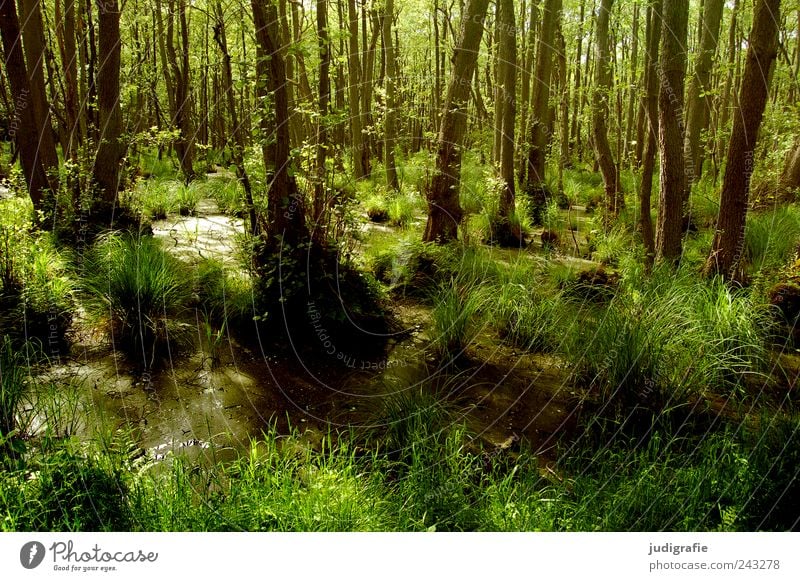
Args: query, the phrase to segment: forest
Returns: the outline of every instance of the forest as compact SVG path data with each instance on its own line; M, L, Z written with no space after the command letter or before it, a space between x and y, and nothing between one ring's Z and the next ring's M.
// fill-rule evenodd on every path
M42 0L0 0L0 531L733 531L800 530L800 30L799 0Z

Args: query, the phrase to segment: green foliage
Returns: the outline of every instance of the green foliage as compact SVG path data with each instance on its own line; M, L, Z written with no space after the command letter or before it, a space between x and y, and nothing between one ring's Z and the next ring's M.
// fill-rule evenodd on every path
M786 265L797 252L798 242L800 238L800 210L792 206L778 208L769 212L749 213L745 233L744 259L748 265L751 273L762 271L773 271Z
M144 474L137 479L130 500L138 529L171 531L200 530L298 531L365 531L391 528L386 502L375 474L365 474L356 459L353 447L346 441L335 444L326 438L321 452L315 452L303 442L300 434L295 433L286 438L280 438L270 429L262 440L253 442L249 453L227 467L218 465L200 470L191 468L179 459L174 460L171 469L165 474Z
M185 268L178 260L163 249L158 240L145 236L110 234L97 244L86 256L84 275L84 289L87 295L87 305L96 318L109 318L112 338L116 346L137 357L146 367L152 364L157 352L157 347L169 339L178 339L177 344L187 339L185 326L175 319L187 307L189 296Z
M173 179L152 179L138 182L131 194L131 206L146 219L157 220L165 219L169 214L174 213L178 210L177 192L185 187L182 183Z
M130 516L126 499L127 487L123 473L108 464L107 458L86 456L65 446L58 446L54 451L43 458L34 495L41 505L40 521L32 523L36 529L59 531L124 531L130 529Z
M439 287L432 300L434 307L431 315L432 319L431 333L431 348L436 355L443 360L453 360L463 357L466 348L476 337L480 329L476 316L484 306L486 301L480 292L476 291L474 286L460 284L454 279L450 284L445 283Z
M707 282L691 274L660 270L640 288L633 287L617 294L607 308L595 310L566 345L566 358L572 362L575 379L598 389L602 400L618 403L624 407L642 403L656 409L684 401L688 394L707 391L729 393L741 390L746 380L764 371L768 360L766 346L769 330L767 311L745 293L734 291L719 280Z
M219 260L205 259L198 263L196 271L196 286L195 295L199 306L210 322L217 326L225 325L229 328L237 329L245 326L253 321L253 288L250 278L234 269L226 268Z
M622 226L617 225L605 232L601 227L591 231L590 247L593 260L606 265L618 265L621 258L624 254L632 249L633 243L630 233Z
M7 200L0 205L0 212L7 210L0 220L0 334L8 334L18 345L35 338L47 346L50 354L57 354L66 347L66 335L71 325L75 303L74 292L76 285L72 271L69 252L57 248L53 234L28 230L26 215L28 205L14 200Z
M541 293L522 283L508 283L489 287L484 291L492 298L490 314L488 319L496 328L501 339L506 340L517 346L527 350L548 352L558 350L570 325L574 322L574 314L576 306L565 301L563 293L556 291Z
M421 197L416 192L401 193L392 194L387 203L387 212L389 220L392 225L404 228L410 226L413 221L424 209Z
M225 214L241 217L245 216L245 210L244 193L243 188L237 180L220 177L210 177L201 184L198 188L216 201L220 211Z
M17 414L28 387L28 374L27 363L22 354L14 349L9 339L6 335L0 339L0 440L12 436L17 428Z

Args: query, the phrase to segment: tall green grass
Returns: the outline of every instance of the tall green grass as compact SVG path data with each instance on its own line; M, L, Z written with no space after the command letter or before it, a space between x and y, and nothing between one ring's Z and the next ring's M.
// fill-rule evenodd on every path
M617 294L606 308L597 309L566 345L565 357L572 365L576 381L598 389L603 400L619 402L627 406L654 400L659 407L683 402L690 393L742 393L748 380L766 380L765 372L769 362L767 344L769 334L768 313L748 292L732 290L720 280L706 281L691 273L658 270L651 279L630 287Z
M157 347L169 339L187 339L186 328L177 318L187 308L190 289L185 268L178 260L163 249L159 241L151 237L110 234L87 254L84 273L84 288L89 309L96 318L109 320L113 343L149 366L157 353Z
M749 213L745 233L744 259L751 274L762 271L779 269L787 265L790 260L797 254L800 240L800 211L792 206L784 206L769 212L757 213Z
M22 401L28 388L27 378L28 374L27 363L22 354L15 350L8 336L3 336L0 340L0 441L13 436L17 428L17 416Z
M537 460L524 446L514 453L482 446L435 395L419 393L388 403L383 422L388 431L376 427L370 440L363 440L353 432L328 436L315 448L298 431L282 437L271 428L231 463L216 462L212 455L191 465L183 456L157 462L121 443L100 447L53 441L29 453L23 466L0 472L1 530L300 531L436 530L441 531L711 531L786 530L798 528L798 419L789 417L765 418L760 427L742 431L723 426L716 432L695 437L656 431L645 443L616 439L599 446L594 442L561 443L559 463L544 476Z

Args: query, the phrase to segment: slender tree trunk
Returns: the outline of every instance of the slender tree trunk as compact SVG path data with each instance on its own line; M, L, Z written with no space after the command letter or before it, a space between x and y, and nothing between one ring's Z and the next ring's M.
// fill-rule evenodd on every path
M647 46L646 57L644 110L646 143L643 153L640 189L640 223L643 241L645 248L645 262L648 269L652 264L655 257L655 249L654 230L651 214L651 198L653 177L657 147L659 78L658 55L661 33L662 0L654 0L648 7L647 26Z
M123 122L120 104L120 76L121 54L120 31L120 10L117 0L98 0L99 33L97 83L100 140L93 170L93 179L98 191L98 198L95 205L97 224L106 221L110 224L113 219L120 182L120 172L125 153L126 147L122 140Z
M628 84L628 90L629 94L627 111L625 132L624 157L626 165L631 161L631 147L636 145L632 143L633 139L633 132L636 122L635 118L637 98L640 92L638 78L638 57L640 8L637 3L634 7L634 18L633 22L630 58L631 62L629 71L630 77Z
M316 164L316 169L314 197L314 234L322 234L321 228L323 215L326 202L326 190L325 185L328 142L328 126L330 95L330 68L331 62L330 41L327 18L327 0L316 0L317 31L320 59L319 82L319 118L317 123Z
M395 142L397 129L396 124L397 113L396 92L397 75L396 66L396 57L392 40L392 24L394 17L394 0L385 0L385 13L383 17L383 42L386 64L385 86L386 98L384 157L387 187L396 191L400 189L395 161Z
M607 213L607 220L614 219L622 208L624 199L620 190L619 172L612 153L608 140L607 120L609 113L608 101L612 87L608 41L609 21L613 0L602 0L596 19L596 56L595 83L592 107L592 135L597 161L604 179Z
M178 156L184 178L187 183L194 179L195 175L194 166L194 135L191 116L192 109L189 70L189 36L186 15L186 0L177 0L177 14L179 21L179 32L181 39L182 59L179 61L174 42L174 30L175 0L169 0L168 5L170 12L167 25L166 38L166 53L171 69L171 81L174 92L174 102L173 116L174 122L180 132L179 136L175 143L175 150Z
M561 0L545 0L540 36L538 41L536 63L533 79L534 84L529 135L530 140L527 163L526 190L531 199L534 220L538 223L550 195L546 184L545 173L547 147L550 140L550 88L553 66L553 48L561 10Z
M795 201L797 192L800 188L800 137L796 141L793 149L788 156L782 173L779 180L777 196L781 201L788 202Z
M724 144L723 137L729 117L732 106L731 101L731 96L735 91L734 86L734 73L737 51L737 22L739 10L739 0L733 0L734 2L731 14L731 20L729 29L727 53L726 72L725 82L719 100L717 108L718 114L717 131L718 135L715 141L715 158L719 159L724 149ZM715 170L714 177L716 182L718 171L718 163L715 163Z
M579 12L578 37L577 42L575 68L575 79L573 92L572 121L570 133L571 137L570 139L574 146L573 151L577 150L580 156L580 133L579 120L581 108L580 107L582 92L582 73L581 65L583 50L583 43L585 4L585 0L581 0Z
M214 6L216 21L213 27L214 39L222 55L222 77L228 110L231 120L231 133L234 142L231 147L233 162L236 168L237 177L243 187L250 225L250 234L254 237L259 235L259 227L252 192L252 186L244 162L244 152L245 146L242 126L239 119L233 82L231 59L228 49L224 17L221 2L217 0Z
M426 193L428 205L428 218L423 241L442 243L456 239L463 212L459 202L459 185L461 168L462 146L467 120L466 108L469 100L471 81L475 71L488 4L488 0L468 0L462 16L460 36L454 51L451 75L438 138L435 171Z
M502 184L498 209L499 222L496 234L497 241L504 245L519 246L522 242L521 230L512 220L515 210L515 191L514 172L516 105L516 76L517 64L516 27L513 0L499 0L498 53L498 100L495 106L501 108L500 144L499 161Z
M54 192L58 186L58 176L57 169L59 164L55 140L52 127L50 111L50 104L47 97L44 72L46 46L40 4L40 0L19 0L19 8L21 16L21 35L31 90L30 103L35 118L39 143L39 155L48 174L48 179Z
M701 152L701 134L707 128L710 118L711 92L710 78L714 55L716 51L722 16L724 0L705 0L702 18L700 47L695 66L695 70L689 86L687 98L688 102L686 128L686 168L690 183L696 183L702 175Z
M259 79L259 83L266 82L265 90L272 95L275 139L265 160L267 174L270 178L267 201L267 218L269 237L266 247L268 252L277 251L281 249L294 251L310 239L305 220L305 210L302 198L290 168L290 149L288 97L286 91L287 80L285 62L279 51L280 45L278 8L269 0L251 0L256 31L256 40L260 48L261 71L266 75L266 79Z
M353 161L353 171L355 179L361 179L369 174L365 162L365 154L362 118L360 108L360 98L361 68L359 56L359 44L358 25L359 17L354 0L348 0L349 32L349 87L351 138L351 145Z
M75 12L75 0L64 0L63 14L59 14L60 1L56 1L57 15L57 36L59 40L59 47L64 73L65 92L64 97L64 103L67 137L64 157L75 160L77 147L80 143L78 94L77 55L76 45Z
M528 147L527 138L528 118L531 88L531 80L535 47L535 24L538 12L537 4L539 0L531 0L529 24L523 64L520 74L521 84L520 107L520 145L519 149L521 156L526 154ZM519 164L518 179L520 184L525 184L527 176L527 161L522 159ZM520 22L525 23L524 11Z
M5 58L4 65L11 91L13 106L13 115L9 121L9 136L15 140L28 189L37 216L43 208L44 198L50 187L45 166L38 150L39 131L31 101L31 87L20 40L21 33L15 5L13 1L5 0L0 3L0 33L2 37Z
M684 78L686 73L687 59L686 54L689 4L688 0L664 0L664 14L662 22L660 65L659 118L660 184L659 209L656 234L656 261L678 262L681 252L683 206L686 199L687 178L683 153L684 136L683 113Z
M751 175L753 170L753 154L768 95L770 72L777 55L780 0L757 0L747 53L742 85L733 121L733 127L727 154L727 163L723 180L719 212L712 249L704 269L707 275L718 274L728 279L738 278L743 244Z

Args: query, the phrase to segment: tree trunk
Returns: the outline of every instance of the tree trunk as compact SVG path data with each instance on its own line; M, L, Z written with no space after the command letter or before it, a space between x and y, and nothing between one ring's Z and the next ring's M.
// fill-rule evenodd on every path
M698 181L702 174L700 141L702 132L707 128L710 117L711 91L710 79L713 60L716 51L723 10L723 0L705 0L702 18L700 47L695 66L695 74L691 77L687 98L688 102L686 128L686 169L689 180L689 185Z
M596 20L596 48L595 83L592 106L592 138L598 164L604 180L607 212L607 220L614 218L618 215L624 202L620 189L619 173L608 140L607 120L609 113L608 100L612 87L608 41L609 21L613 0L602 0Z
M787 158L785 166L778 183L778 199L784 202L791 202L796 200L796 195L800 187L800 139L797 139L794 147Z
M120 185L120 171L126 148L122 140L123 121L120 106L120 62L121 54L120 31L120 10L117 0L98 0L99 33L97 86L100 140L93 170L93 180L98 189L99 198L95 206L97 213L96 222L107 221L110 225L117 202L117 196Z
M75 36L75 0L65 0L63 14L59 14L59 6L60 2L56 1L57 15L57 36L59 40L59 48L64 74L64 81L65 87L64 98L65 118L67 135L66 146L63 157L75 160L77 155L76 149L80 142L78 96L77 55Z
M498 99L495 106L501 108L500 145L499 155L501 187L498 211L499 222L495 234L497 242L503 245L518 246L522 243L521 230L511 221L515 211L515 193L514 170L516 106L516 78L517 62L516 27L513 0L498 0L499 11L498 66Z
M683 209L686 198L687 179L683 151L684 138L683 109L684 80L687 63L686 50L689 4L688 0L664 0L661 39L660 70L660 87L658 103L659 119L660 183L659 208L656 235L656 261L678 262L681 250Z
M231 133L233 137L232 154L233 162L236 167L237 177L243 186L250 225L250 234L254 237L259 234L259 227L252 192L252 187L244 162L244 151L245 147L242 127L239 121L233 84L231 58L228 49L224 18L221 2L217 0L214 6L216 21L213 27L214 39L222 55L222 78L229 114L231 118Z
M44 74L44 67L46 47L40 4L40 0L19 0L19 8L21 16L21 27L23 46L31 90L30 103L37 123L39 144L39 154L48 173L48 177L54 192L58 186L58 177L57 170L59 163L50 115L50 105L47 96Z
M260 48L262 65L261 71L266 75L266 79L259 79L259 83L267 82L265 88L272 95L275 137L265 169L270 177L267 204L267 219L269 236L267 251L296 250L309 239L305 218L305 207L290 168L290 148L288 98L286 90L287 83L285 62L279 51L279 20L276 6L269 0L252 0L252 5L256 34L256 40ZM264 56L268 62L264 63Z
M383 42L386 64L385 86L386 96L384 159L387 187L396 192L400 189L395 161L396 119L397 115L396 90L397 77L396 60L392 39L392 24L394 17L394 0L385 0L385 13L383 17Z
M359 57L359 46L358 25L359 17L354 0L348 0L349 34L349 90L351 133L351 145L353 161L353 173L355 179L361 179L368 174L365 162L365 154L362 119L360 109L360 95L361 67Z
M462 144L467 122L466 108L469 100L471 81L474 74L483 31L483 23L487 12L488 0L468 0L461 21L460 37L454 50L452 69L438 139L435 171L426 193L428 208L428 217L423 241L444 243L457 238L462 215L459 199L459 185L461 168Z
M4 65L13 98L13 115L9 121L8 135L15 140L19 153L20 160L30 196L37 216L39 210L43 210L43 202L46 194L50 189L46 168L38 151L39 137L39 130L31 101L31 87L20 41L21 33L15 5L13 1L5 0L0 3L0 33L2 37L5 61Z
M553 66L553 48L562 4L561 0L545 0L541 26L541 32L537 46L536 66L534 70L532 108L529 133L529 147L527 163L526 190L531 199L534 221L540 222L542 213L550 194L546 186L545 173L547 147L550 140L550 88Z
M330 67L331 63L330 42L327 18L327 0L316 0L317 29L320 60L319 85L319 117L317 125L316 162L316 169L314 197L314 231L316 235L322 234L321 228L323 215L326 204L326 191L325 184L328 141L328 129L330 94Z
M726 67L727 72L725 81L717 107L718 116L717 129L718 136L714 143L715 157L717 160L721 157L724 146L723 137L729 117L732 106L731 102L731 95L735 92L734 85L734 71L737 52L737 23L739 8L739 0L734 0L733 7L731 13L731 20L729 30ZM714 179L716 184L718 173L717 171L718 161L715 165Z
M166 52L172 72L171 77L174 93L173 121L181 133L175 143L175 150L178 156L184 178L187 183L194 179L195 173L193 165L194 151L194 135L191 116L192 107L191 98L191 89L189 75L189 37L186 16L186 0L178 0L178 13L181 41L182 57L179 62L173 38L175 5L175 0L169 0L168 6L170 11L167 27L166 40Z
M659 79L658 72L658 53L660 44L661 26L662 0L655 0L648 6L647 27L647 40L645 82L645 94L643 102L643 107L645 120L644 135L646 135L646 144L643 152L640 191L640 223L642 236L645 249L645 262L648 268L652 265L655 255L654 231L651 214L651 195L657 145Z
M753 154L768 95L770 72L777 55L780 0L759 0L755 9L740 94L734 116L720 201L720 209L711 252L705 266L706 275L718 274L727 279L738 279L743 244L751 175L753 170Z

